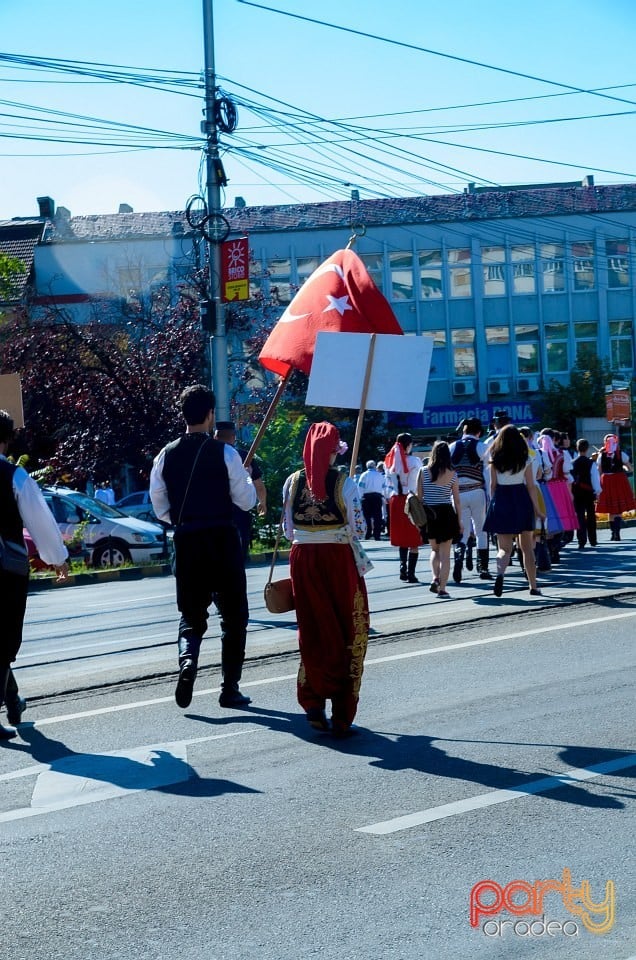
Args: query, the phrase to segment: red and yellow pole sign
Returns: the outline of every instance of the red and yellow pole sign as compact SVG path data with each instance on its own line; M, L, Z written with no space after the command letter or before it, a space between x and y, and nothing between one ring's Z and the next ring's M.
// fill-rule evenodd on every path
M249 251L248 238L239 238L226 241L221 244L221 278L222 298L223 302L240 301L249 299Z

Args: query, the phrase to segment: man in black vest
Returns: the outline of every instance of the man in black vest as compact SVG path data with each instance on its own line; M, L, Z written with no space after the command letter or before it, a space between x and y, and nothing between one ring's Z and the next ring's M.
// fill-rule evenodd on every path
M601 484L597 465L588 455L589 443L586 439L582 438L576 442L577 457L573 461L571 472L573 481L572 490L574 504L579 524L577 535L579 549L584 549L589 538L590 546L595 547L597 543L597 528L595 508L596 500L601 491Z
M246 576L239 533L233 521L232 505L248 511L256 504L256 491L237 451L231 446L213 438L215 399L213 392L203 385L193 385L182 392L180 399L181 411L186 423L186 433L178 440L167 445L155 459L150 478L150 497L158 519L174 524L175 572L178 608L181 614L178 633L179 674L175 694L177 705L185 709L191 703L201 643L207 627L208 611L214 595L221 616L222 672L221 706L240 708L252 702L239 689L245 650L248 610Z
M14 433L14 423L8 411L0 410L0 535L7 550L12 549L19 559L22 551L24 567L21 571L0 568L0 597L2 601L2 623L0 631L0 705L5 702L8 722L14 726L19 724L27 702L19 695L17 682L11 666L17 655L21 645L28 590L28 557L23 534L23 527L28 530L43 561L55 567L60 581L68 578L68 554L57 525L36 483L24 469L6 460L7 449ZM0 741L16 737L16 732L0 725Z
M477 569L481 579L493 579L487 567L489 563L488 536L483 530L486 513L486 490L484 470L484 461L488 454L487 445L480 440L483 432L481 421L477 418L469 418L463 422L463 436L450 446L451 458L459 479L459 492L464 522L464 531L462 540L455 544L454 553L453 579L456 584L461 582L464 558L466 551L466 540L470 534L471 521L477 543Z

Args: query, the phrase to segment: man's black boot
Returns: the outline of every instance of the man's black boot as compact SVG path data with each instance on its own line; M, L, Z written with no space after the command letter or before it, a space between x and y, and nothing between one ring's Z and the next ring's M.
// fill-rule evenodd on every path
M22 716L27 707L27 700L19 696L18 687L14 673L10 667L6 684L6 688L5 701L8 721L12 726L16 726L20 724Z
M10 667L0 667L0 704L5 702L8 677L10 671ZM18 735L16 731L5 727L0 724L0 740L7 740L15 738Z
M461 541L454 545L454 562L452 576L453 580L456 584L460 584L462 579L462 572L466 545Z
M477 554L477 569L480 579L485 580L492 580L493 578L488 569L489 561L489 551L487 547L483 549L478 549Z
M251 698L241 693L239 688L238 683L227 684L223 683L221 692L219 698L219 703L220 707L241 709L247 706L251 703Z
M178 706L183 709L188 707L192 700L194 684L196 679L199 653L201 642L201 638L179 637L178 641L179 655L179 675L175 691L175 700Z
M401 580L406 582L408 578L407 570L407 566L408 548L404 547L399 547L400 568L400 572L399 576Z

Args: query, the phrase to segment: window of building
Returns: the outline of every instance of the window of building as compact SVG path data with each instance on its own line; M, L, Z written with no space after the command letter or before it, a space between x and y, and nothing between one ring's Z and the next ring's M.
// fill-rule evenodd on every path
M558 373L567 372L570 368L569 361L568 338L568 323L545 324L546 356L546 369L548 373Z
M607 262L608 282L608 288L621 288L629 286L630 282L629 259L629 241L625 239L623 240L606 240L605 245Z
M269 292L270 296L275 303L282 304L287 304L292 300L291 279L291 262L289 258L283 259L275 259L267 261L267 269L269 276Z
M420 293L422 299L437 299L441 298L443 294L442 283L442 258L440 250L419 251Z
M492 326L485 328L485 335L487 355L487 367L489 376L507 376L510 370L510 332L508 326Z
M297 267L298 285L301 286L305 281L318 267L320 263L320 259L317 257L297 257Z
M470 248L448 249L449 283L450 297L472 297L471 269L471 253Z
M140 266L129 266L118 269L118 278L120 295L127 299L140 297L142 292L143 282L142 271Z
M499 326L495 327L485 327L485 334L487 346L504 345L508 345L510 341L510 332L508 326Z
M575 242L571 244L571 249L573 269L573 282L575 291L593 289L595 285L594 254L594 246L593 242Z
M374 253L372 254L361 254L360 257L374 282L380 291L384 292L383 263L383 254Z
M539 334L538 325L534 324L515 326L515 343L517 367L518 373L522 375L539 373Z
M498 296L505 295L506 291L505 274L505 248L501 246L483 247L481 252L483 279L483 290L485 296Z
M598 357L598 326L597 322L578 322L574 324L576 347L576 362L584 366L591 361L589 360Z
M617 370L627 370L631 371L633 368L633 324L631 320L609 321L610 347L610 356L612 369Z
M391 279L391 300L397 301L414 300L413 262L413 256L411 252L395 251L389 252L389 264Z
M512 245L511 250L512 276L512 292L515 294L534 294L536 286L535 277L535 253L533 244L527 244L525 245Z
M565 291L564 260L564 249L562 244L556 243L541 243L541 267L544 293L561 292Z
M448 379L449 376L446 332L443 330L425 330L422 335L433 338L433 350L431 362L430 373L431 377L438 379Z
M473 329L458 329L452 331L453 365L453 372L456 377L462 377L475 376L476 370L476 361L474 344L475 332Z

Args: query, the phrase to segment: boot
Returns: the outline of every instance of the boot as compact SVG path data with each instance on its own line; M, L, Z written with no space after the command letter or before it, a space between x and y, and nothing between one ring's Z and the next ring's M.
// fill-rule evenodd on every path
M0 704L6 702L6 691L10 667L0 667ZM15 738L17 736L17 732L9 728L6 728L0 724L0 740L6 740Z
M468 571L473 571L473 551L476 544L475 537L471 534L468 538L466 545L466 555L465 559L466 567Z
M399 573L400 580L406 582L408 578L407 570L407 566L408 548L402 547L399 548L400 568L400 575Z
M621 517L615 517L610 524L610 528L612 532L611 541L621 541L620 532L621 524L622 522Z
M462 572L465 552L466 550L466 545L461 541L454 545L454 564L452 574L453 581L457 584L460 584L462 579Z
M408 558L408 563L407 582L412 583L419 583L419 580L415 576L415 569L417 564L418 558L418 554L409 553Z
M202 639L190 636L179 636L178 640L179 662L179 675L175 691L175 698L177 705L183 709L188 707L192 701L193 689L197 673L198 657Z
M22 716L27 707L27 701L23 698L19 696L18 687L13 671L9 669L8 677L6 685L6 692L5 701L7 712L7 719L12 726L16 726L20 724Z
M488 569L489 561L489 551L487 547L486 548L477 550L477 569L480 579L485 580L492 580L493 578Z

